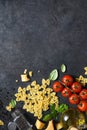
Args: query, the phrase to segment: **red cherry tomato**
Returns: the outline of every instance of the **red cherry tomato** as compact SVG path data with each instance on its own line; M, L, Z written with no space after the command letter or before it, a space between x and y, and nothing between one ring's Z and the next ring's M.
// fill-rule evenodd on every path
M61 92L63 90L63 86L60 82L56 81L57 82L54 82L52 87L55 92Z
M73 84L74 80L72 76L70 75L64 75L62 78L62 82L67 86L71 86Z
M82 90L79 94L80 98L84 100L87 99L87 89L82 89Z
M77 107L78 107L79 110L83 112L87 111L87 102L84 100L80 101L80 102Z
M70 97L72 94L71 90L68 88L64 88L62 91L62 96L66 97Z
M74 82L71 87L72 90L76 93L80 93L80 92L82 89L82 87L80 83L78 82Z
M69 102L72 104L78 104L80 100L77 94L72 94L69 98Z

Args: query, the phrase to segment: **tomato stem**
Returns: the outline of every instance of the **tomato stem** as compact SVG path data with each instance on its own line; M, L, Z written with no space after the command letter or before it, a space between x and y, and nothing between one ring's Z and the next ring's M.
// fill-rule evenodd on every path
M61 83L63 85L67 88L73 93L76 94L73 90L66 86L63 82L59 80ZM78 97L80 96L78 95L77 95Z

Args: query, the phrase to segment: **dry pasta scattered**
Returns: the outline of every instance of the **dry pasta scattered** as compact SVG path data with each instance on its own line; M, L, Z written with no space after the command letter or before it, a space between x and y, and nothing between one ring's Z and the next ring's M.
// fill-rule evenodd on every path
M4 124L4 123L1 119L0 121L0 126L3 126Z
M25 69L23 74L21 74L21 80L22 82L26 82L30 81L30 77L32 77L33 73L32 71L27 72L29 71L26 69Z
M53 89L49 87L50 83L50 81L51 80L47 79L48 80L42 79L42 83L41 85L39 84L35 81L34 80L31 84L24 88L20 87L19 86L18 91L15 95L17 103L18 102L22 101L23 103L24 101L23 109L24 109L28 112L33 113L36 118L37 116L39 120L42 116L42 112L44 111L47 111L49 109L49 105L54 104L55 104L56 108L58 107L58 103L59 103L58 99L58 95L57 97L56 94L53 90ZM11 111L12 107L10 103L6 108L9 111Z
M87 67L84 67L85 73L86 76L87 74Z
M33 76L33 72L31 71L29 71L29 76L32 77Z
M81 75L77 78L76 77L76 81L80 82L84 87L87 83L87 77L85 77ZM84 67L85 73L83 74L87 75L87 67Z

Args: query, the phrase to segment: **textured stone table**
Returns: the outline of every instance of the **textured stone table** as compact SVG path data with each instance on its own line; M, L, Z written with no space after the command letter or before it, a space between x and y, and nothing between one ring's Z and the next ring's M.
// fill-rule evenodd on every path
M4 120L5 122L5 126L0 128L0 130L7 130L7 125L8 123L11 119L10 113L8 113L5 109L5 107L13 97L14 93L17 92L17 89L20 84L15 82L16 79L19 79L20 75L24 70L26 68L29 70L33 70L34 74L33 78L40 82L43 77L47 78L51 70L55 68L60 69L60 65L63 63L67 65L67 72L72 75L79 76L80 74L84 74L84 69L83 71L84 66L87 66L87 1L85 0L72 0L35 0L0 0L0 99L3 103L3 107L0 106L0 118ZM65 102L67 100L63 99L60 95L60 100L61 102ZM31 115L30 116L29 114L31 123L35 120L33 120ZM40 73L37 73L38 70L40 70ZM24 110L23 113L25 113L26 114Z

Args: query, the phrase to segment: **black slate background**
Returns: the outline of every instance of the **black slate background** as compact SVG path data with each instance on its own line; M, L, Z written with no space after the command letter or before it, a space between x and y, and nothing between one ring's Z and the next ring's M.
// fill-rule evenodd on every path
M83 71L84 66L87 66L87 0L0 0L0 99L3 103L3 107L0 105L0 119L3 119L5 122L5 126L0 128L0 130L7 130L7 125L11 118L10 114L5 109L5 107L13 97L14 93L16 93L17 89L21 82L17 83L15 81L16 79L20 79L20 75L26 67L28 70L33 70L34 74L33 78L40 82L43 77L47 78L51 70L55 68L60 69L60 65L63 63L67 65L67 73L71 74L75 76L79 76L80 74L84 74L84 69ZM35 123L32 115L28 114L24 111L22 112L28 116L30 123ZM69 102L65 99L63 99L60 94L60 102ZM40 69L40 73L36 72ZM62 75L60 71L60 77ZM21 109L20 105L18 109Z

